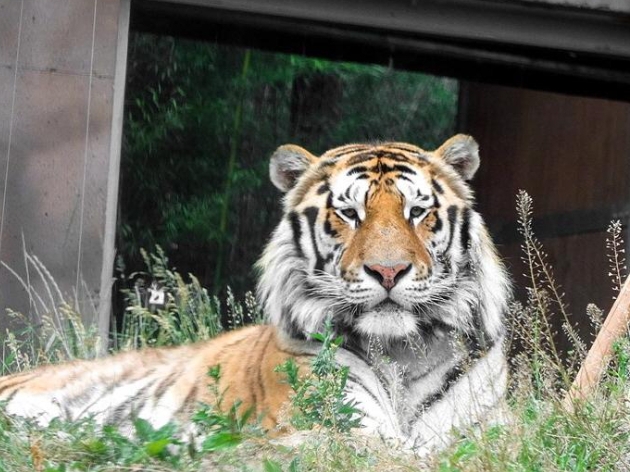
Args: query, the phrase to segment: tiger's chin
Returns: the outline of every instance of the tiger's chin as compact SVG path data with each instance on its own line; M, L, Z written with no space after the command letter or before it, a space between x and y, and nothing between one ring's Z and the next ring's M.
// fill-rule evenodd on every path
M365 311L359 315L355 323L355 330L364 335L369 336L377 336L383 338L404 338L417 331L417 317L411 312L396 303L385 301Z

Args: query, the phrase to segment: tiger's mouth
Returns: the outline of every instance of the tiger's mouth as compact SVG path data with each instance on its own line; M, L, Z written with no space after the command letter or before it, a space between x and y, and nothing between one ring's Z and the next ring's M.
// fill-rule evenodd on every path
M374 335L389 338L404 338L416 332L417 326L417 320L415 314L389 298L387 298L370 308L366 308L355 317L355 329L364 335Z
M398 312L404 309L402 305L387 297L386 299L380 302L369 310L379 314L389 314L393 313Z

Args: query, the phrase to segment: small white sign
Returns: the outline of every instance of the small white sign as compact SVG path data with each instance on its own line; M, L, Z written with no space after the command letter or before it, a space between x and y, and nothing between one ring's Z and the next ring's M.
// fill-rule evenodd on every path
M165 303L165 293L163 290L159 289L149 288L150 295L149 300L149 304L158 305L164 305Z

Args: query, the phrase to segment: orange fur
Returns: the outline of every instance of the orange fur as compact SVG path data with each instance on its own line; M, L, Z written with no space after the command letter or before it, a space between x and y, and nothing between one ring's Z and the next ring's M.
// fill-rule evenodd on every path
M239 400L241 413L252 408L255 417L261 419L263 428L274 431L279 423L283 423L282 415L286 410L291 389L285 380L285 374L275 372L275 368L290 358L297 358L298 365L308 369L308 357L293 352L274 327L266 325L247 327L224 334L212 340L185 346L147 349L122 353L109 357L92 361L76 361L64 364L43 366L29 372L16 374L0 378L0 400L9 400L15 395L35 395L62 390L78 395L92 383L123 383L133 381L154 370L162 381L157 390L169 390L173 395L182 399L182 407L175 417L181 420L188 420L190 414L198 408L201 403L212 405L216 403L208 371L210 367L219 365L221 374L218 389L222 396L222 405L226 410Z

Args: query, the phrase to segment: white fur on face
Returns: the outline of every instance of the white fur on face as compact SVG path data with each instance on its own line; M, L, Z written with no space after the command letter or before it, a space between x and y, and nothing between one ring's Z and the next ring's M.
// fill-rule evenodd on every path
M417 319L413 313L396 304L389 302L384 302L360 314L356 323L356 330L367 337L374 336L387 339L396 338L405 338L416 331Z
M431 178L423 169L409 165L413 172L395 180L396 189L402 197L401 217L418 226L434 206L438 207L442 226L425 244L432 261L432 272L427 276L414 266L388 291L361 267L342 277L339 265L345 245L324 231L324 208L327 201L331 202L335 212L354 232L367 217L366 198L371 189L371 179L361 178L350 167L327 181L330 196L311 193L297 207L289 219L289 208L284 219L275 232L260 263L263 270L259 288L270 321L281 326L289 316L291 325L303 334L314 333L321 329L327 316L337 317L353 325L358 333L388 338L404 338L416 334L419 325L438 320L458 330L470 329L474 311L482 311L488 331L497 334L502 328L501 313L505 307L505 297L509 287L503 269L497 259L480 216L469 207L468 201L451 202L447 196L435 191ZM460 247L465 207L470 237L469 247ZM315 224L304 210L319 208ZM297 237L302 253L297 255L294 241ZM457 217L447 216L446 211L451 206ZM296 201L290 193L286 201ZM470 274L464 267L475 267ZM419 216L411 217L412 208ZM299 234L295 235L297 225Z

